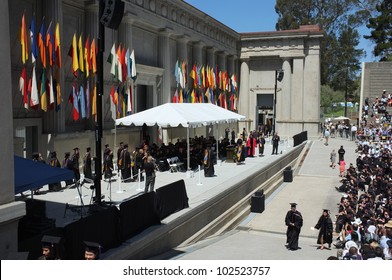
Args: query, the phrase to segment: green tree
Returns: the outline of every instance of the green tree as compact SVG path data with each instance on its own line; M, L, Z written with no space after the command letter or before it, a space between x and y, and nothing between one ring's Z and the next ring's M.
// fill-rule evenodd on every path
M343 43L354 44L350 46L356 50L359 43L359 36L355 29L365 24L370 15L374 13L373 3L377 3L381 0L298 0L294 1L290 0L276 0L275 9L278 15L278 20L276 26L276 30L284 30L297 28L301 25L308 24L317 24L325 31L325 35L320 44L321 50L321 84L334 84L333 88L336 88L335 80L337 75L333 72L345 65L350 61L350 66L355 61L359 61L364 52L363 51L347 51ZM350 71L355 71L356 67L350 67ZM354 77L351 72L347 77ZM354 56L347 59L347 55ZM340 50L342 47L344 51Z
M372 30L370 35L365 35L364 38L369 39L375 43L375 46L373 50L373 53L375 56L380 58L380 61L392 61L392 0L385 0L380 4L376 5L376 9L378 13L378 16L369 19L367 27Z

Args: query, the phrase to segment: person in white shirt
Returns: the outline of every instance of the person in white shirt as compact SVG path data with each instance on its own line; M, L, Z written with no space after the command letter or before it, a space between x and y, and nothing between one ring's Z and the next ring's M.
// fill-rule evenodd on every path
M355 124L353 124L351 128L351 135L352 139L350 140L355 141L356 138L357 128Z

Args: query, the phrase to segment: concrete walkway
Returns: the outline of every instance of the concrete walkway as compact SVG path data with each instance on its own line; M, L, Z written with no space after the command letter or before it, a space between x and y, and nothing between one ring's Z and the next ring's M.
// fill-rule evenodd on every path
M346 150L345 159L348 166L351 162L355 165L356 156L355 151L356 146L354 142L346 139L336 138L331 138L327 147L322 140L309 142L306 158L295 171L293 182L289 183L283 183L266 201L266 210L262 213L251 213L236 229L219 236L215 236L187 247L179 247L175 250L178 255L172 256L168 254L160 256L162 258L190 260L201 260L205 259L216 260L256 259L279 260L324 260L331 256L336 256L336 249L332 246L331 250L319 250L317 243L318 230L311 230L317 222L324 208L330 209L333 222L338 208L337 204L343 195L335 190L335 186L339 186L339 171L338 166L334 169L330 168L330 153L333 149L338 150L342 144ZM286 228L284 221L286 213L290 208L289 202L298 202L297 210L301 212L304 218L304 224L300 234L299 245L301 249L297 251L289 251L285 248Z

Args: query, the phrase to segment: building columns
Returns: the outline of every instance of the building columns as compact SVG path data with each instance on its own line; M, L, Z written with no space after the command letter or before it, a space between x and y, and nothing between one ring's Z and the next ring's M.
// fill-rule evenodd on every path
M164 71L162 78L161 90L158 102L158 104L163 104L171 102L171 95L173 94L171 88L171 80L170 69L172 69L171 65L170 56L170 34L166 31L162 31L159 35L159 41L158 45L159 45L158 51L159 65Z
M249 105L250 107L249 100L249 78L250 74L249 65L249 60L242 60L241 64L240 83L240 88L239 90L240 94L238 98L239 110L239 114L241 114L247 116L249 115Z

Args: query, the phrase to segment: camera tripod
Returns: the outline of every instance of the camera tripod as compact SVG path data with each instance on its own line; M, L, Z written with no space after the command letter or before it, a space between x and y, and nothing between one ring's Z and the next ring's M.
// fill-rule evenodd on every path
M78 193L78 195L77 197L80 201L80 205L70 205L67 203L66 202L64 213L64 219L66 216L67 210L71 210L72 212L76 212L80 213L80 218L83 218L83 213L85 205L84 206L82 191L82 187L84 183L84 180L75 180L75 187Z

